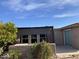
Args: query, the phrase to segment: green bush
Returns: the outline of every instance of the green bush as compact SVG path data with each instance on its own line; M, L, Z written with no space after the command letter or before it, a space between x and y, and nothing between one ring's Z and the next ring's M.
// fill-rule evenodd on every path
M52 47L49 43L45 42L41 42L43 43L38 44L34 46L33 45L32 51L32 55L33 59L51 59L52 56L53 58L53 53L54 55Z
M10 22L5 23L1 22L0 23L0 47L4 47L3 48L4 53L8 51L8 47L9 47L8 43L13 44L16 42L17 34L17 29L14 23Z
M3 53L3 48L1 46L0 51L0 57Z
M3 47L4 46L4 42L0 40L0 47Z
M11 50L8 52L9 58L10 59L19 59L21 55L21 53L17 50Z

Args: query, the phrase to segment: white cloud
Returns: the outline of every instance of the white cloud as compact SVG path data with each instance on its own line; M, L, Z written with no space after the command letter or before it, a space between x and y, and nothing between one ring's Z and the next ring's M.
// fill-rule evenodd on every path
M67 4L74 5L79 5L79 0L59 0L58 3L58 4L63 5Z
M20 9L21 11L21 3L20 5L21 1L22 0L6 0L8 1L3 1L2 4L3 5L11 9L18 11Z
M22 19L22 20L26 18L25 16L19 16L17 17L15 16L16 19Z
M50 6L60 9L62 9L66 6L65 5L78 6L79 8L79 0L49 0L48 2L49 6Z
M70 17L74 17L79 16L79 14L77 13L64 13L66 14L55 15L52 17L57 18L63 18Z
M2 2L2 5L6 6L11 9L17 11L25 11L23 10L29 11L43 7L45 8L46 6L46 8L50 7L55 8L63 9L65 5L69 5L67 4L74 6L79 6L79 0L46 0L45 2L41 3L37 3L30 0L29 2L28 0L26 5L25 3L24 5L23 1L24 1L27 2L25 0L6 0Z
M39 8L45 5L44 3L32 3L28 2L28 4L24 4L23 5L22 0L9 0L2 2L2 5L4 5L13 10L18 11L24 11L24 10L28 11Z
M45 5L44 3L38 3L40 4L34 3L30 3L32 4L28 4L28 5L23 7L24 9L29 11L35 9L39 8Z

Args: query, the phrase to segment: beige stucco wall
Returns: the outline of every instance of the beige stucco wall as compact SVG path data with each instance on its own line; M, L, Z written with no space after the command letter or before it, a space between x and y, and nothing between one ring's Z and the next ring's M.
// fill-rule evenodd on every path
M59 29L54 29L54 38L56 45L63 45L64 44L63 37L63 32Z
M32 50L31 49L33 46L33 44L15 44L17 45L13 45L9 47L9 50L20 50L18 51L22 54L21 55L20 59L33 59L30 57L32 57L30 53L31 53ZM56 55L56 47L55 43L51 43L50 45L52 46L53 53L52 57L54 55ZM36 59L35 57L34 59Z
M69 29L65 29L62 31L67 30L71 30L71 46L74 48L79 49L79 28L71 28ZM63 39L64 39L64 38L63 37Z
M47 34L48 38L49 43L50 42L53 42L54 41L54 37L53 28L36 28L34 29L18 29L17 38L18 39L20 39L20 36L23 35L28 35L37 34L38 35L43 34Z
M72 31L72 47L79 49L79 28L73 28Z

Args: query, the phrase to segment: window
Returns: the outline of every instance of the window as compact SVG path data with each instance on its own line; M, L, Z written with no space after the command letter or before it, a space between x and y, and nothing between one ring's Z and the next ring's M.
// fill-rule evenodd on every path
M37 35L36 34L32 34L31 37L31 41L32 43L36 43L37 41Z
M22 42L24 43L28 43L28 35L23 35L22 38Z
M40 34L40 42L45 41L47 41L48 37L47 39L47 34Z

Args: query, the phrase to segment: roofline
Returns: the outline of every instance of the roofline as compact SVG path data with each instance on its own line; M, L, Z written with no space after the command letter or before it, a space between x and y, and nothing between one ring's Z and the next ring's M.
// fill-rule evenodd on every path
M45 28L53 28L53 26L43 26L41 27L16 27L19 29L34 29Z
M73 24L72 24L65 26L59 29L67 29L72 28L79 27L79 23L75 23Z

